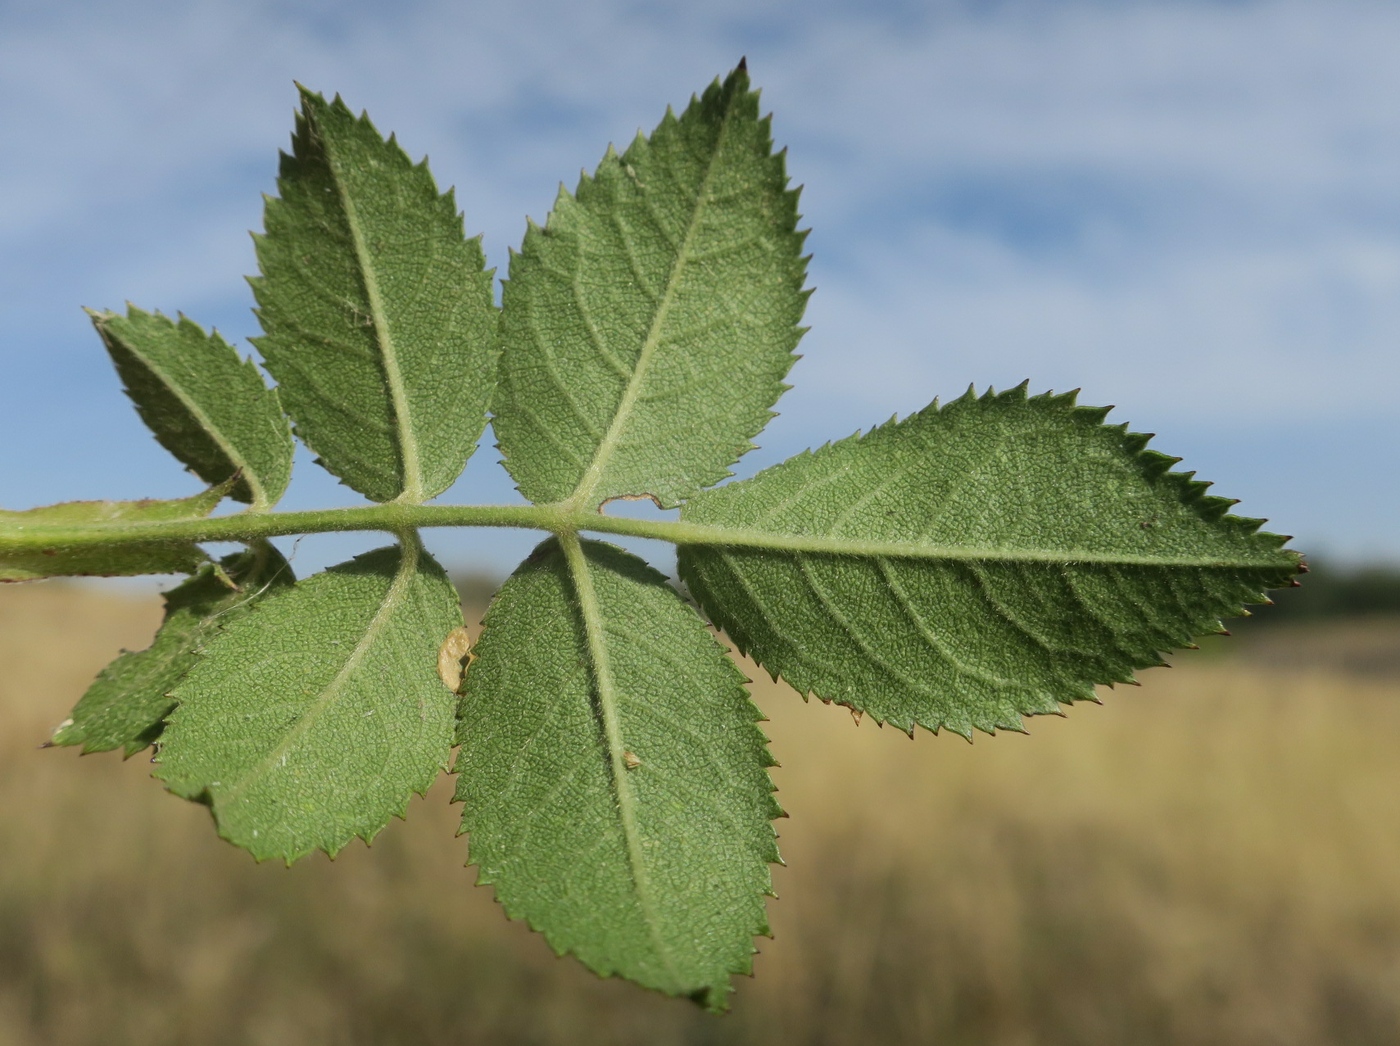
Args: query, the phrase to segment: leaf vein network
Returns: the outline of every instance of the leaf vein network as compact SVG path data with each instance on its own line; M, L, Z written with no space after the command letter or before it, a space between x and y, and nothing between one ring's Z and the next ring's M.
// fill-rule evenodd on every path
M619 209L610 209L609 217L617 232L619 241L622 245L635 286L654 306L658 304L660 295L657 291L648 286L645 273L636 254L632 231L628 227L624 217ZM664 230L658 230L663 239L668 238ZM575 282L576 295L578 286Z
M878 557L877 562L881 573L898 606L933 652L956 671L997 689L1034 690L1026 684L1006 678L964 661L953 653L947 645L930 627L922 615L915 609L907 592L886 557Z
M423 501L423 479L416 432L403 372L383 299L374 257L365 238L357 207L345 179L339 172L333 156L334 147L329 139L321 136L328 169L350 232L352 247L357 261L356 275L364 290L370 306L370 315L380 353L379 362L388 387L395 424L403 487L399 497L414 504Z
M653 356L661 341L670 308L686 269L691 241L700 225L708 200L709 187L716 168L730 119L730 112L726 111L718 132L716 146L709 156L684 237L676 251L662 295L654 311L650 328L637 359L631 379L625 388L607 432L597 447L593 458L568 501L580 505L587 501L595 490L631 416L631 410L645 380Z
M592 311L578 284L579 273L575 273L573 285L574 303L596 352L624 383L631 377L631 370L620 360L606 343L592 315Z
M589 561L576 533L567 533L558 537L574 587L578 609L591 658L593 687L604 721L606 748L610 760L611 778L627 852L629 873L637 890L638 899L653 947L674 983L681 982L670 947L663 934L636 814L637 803L625 764L618 703L619 698L610 662L602 611L593 582Z
M340 669L309 708L305 710L277 745L223 794L227 801L233 801L257 779L274 767L339 695L402 601L416 571L421 547L416 536L410 536L400 544L400 566L376 613Z
M819 582L811 568L810 557L798 553L795 558L805 584L825 610L827 614L840 628L865 654L871 664L908 689L920 692L933 699L937 699L937 693L921 681L900 670L874 648L867 638L838 607L830 595Z
M550 343L532 326L532 330L545 362L545 374L558 392L562 400L590 437L595 440L601 440L603 435L588 414L578 402L569 384L560 375L558 367L559 362Z

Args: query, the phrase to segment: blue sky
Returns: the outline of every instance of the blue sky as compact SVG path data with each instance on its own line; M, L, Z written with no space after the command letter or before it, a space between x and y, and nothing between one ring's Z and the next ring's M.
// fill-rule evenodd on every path
M1118 405L1112 418L1158 434L1156 444L1318 555L1399 560L1400 210L1400 4L1375 2L781 2L713 0L704 4L519 0L513 3L16 2L0 1L0 505L19 508L61 499L183 495L196 484L146 435L79 307L119 308L123 301L186 314L239 340L257 332L244 276L255 269L250 238L290 131L296 81L344 96L432 166L501 270L529 215L543 219L561 179L572 186L579 172L746 55L803 196L815 291L793 388L740 474L976 385L1082 388L1083 402ZM453 565L506 572L533 537L473 534L433 539ZM487 445L448 499L504 501L514 496ZM288 507L354 500L302 456ZM303 570L332 561L364 544L322 537L297 550Z

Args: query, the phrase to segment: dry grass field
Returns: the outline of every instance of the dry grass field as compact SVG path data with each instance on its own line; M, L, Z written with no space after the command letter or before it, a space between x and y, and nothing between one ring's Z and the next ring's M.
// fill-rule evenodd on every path
M214 836L205 809L173 799L148 778L146 761L38 749L98 668L120 648L144 646L158 618L156 602L52 583L0 588L0 1046L166 1044L766 1043L1127 1044L1396 1044L1400 1034L1400 624L1249 639L1233 654L1202 650L1061 719L1034 720L1031 736L905 738L765 683L756 688L778 759L785 868L776 869L775 939L760 942L756 979L739 982L732 1014L722 1018L591 975L500 914L487 889L473 887L445 781L369 847L355 844L337 860L261 867Z

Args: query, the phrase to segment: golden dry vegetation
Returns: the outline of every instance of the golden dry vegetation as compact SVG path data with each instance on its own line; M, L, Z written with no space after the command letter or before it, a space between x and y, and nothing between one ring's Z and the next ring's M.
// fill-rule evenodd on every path
M500 914L488 890L473 887L445 781L373 844L291 867L259 866L215 837L205 808L174 800L148 778L146 762L38 748L99 667L121 647L144 646L158 618L157 602L51 582L0 591L0 1046L161 1044L800 1043L1156 1044L1395 1044L1400 1027L1400 624L1261 640L1232 655L1201 651L1064 718L1033 721L1032 736L905 738L765 682L756 689L782 767L774 772L791 819L779 823L788 868L776 869L775 940L760 942L756 980L739 979L733 1013L720 1019L614 981L600 981Z

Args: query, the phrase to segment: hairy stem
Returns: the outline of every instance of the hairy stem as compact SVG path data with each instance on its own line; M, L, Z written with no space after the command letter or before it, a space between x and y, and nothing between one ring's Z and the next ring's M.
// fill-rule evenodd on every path
M1013 549L893 542L845 537L787 534L669 520L645 520L611 516L563 504L450 506L389 503L359 507L305 511L238 514L185 520L96 522L81 524L26 524L11 517L0 523L0 555L108 546L157 541L253 541L271 537L323 532L384 531L397 535L409 528L478 526L535 529L562 536L590 532L662 540L678 545L702 545L767 549L784 552L968 561L1040 562L1050 564L1089 563L1150 566L1257 567L1258 557L1235 560L1173 555L1138 555L1074 549Z

